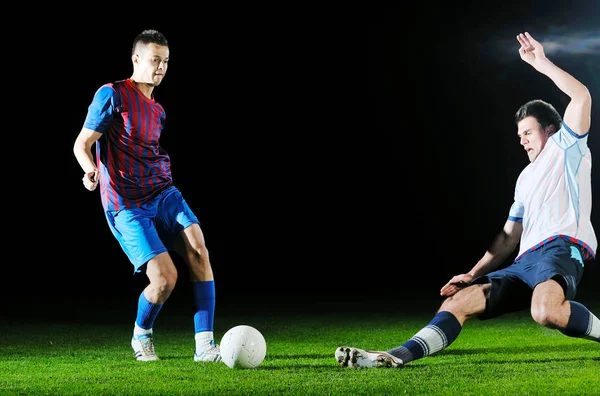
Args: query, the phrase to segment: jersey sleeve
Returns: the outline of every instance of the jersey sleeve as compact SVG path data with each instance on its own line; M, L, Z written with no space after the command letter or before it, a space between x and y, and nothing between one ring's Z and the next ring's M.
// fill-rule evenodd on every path
M580 135L575 134L570 127L563 122L561 129L555 134L551 137L560 148L567 149L577 144L581 152L585 153L589 150L587 144L587 139L589 135L589 130L587 133Z
M117 101L117 94L114 88L110 84L106 84L98 89L95 94L91 104L89 105L87 114L84 122L83 127L100 133L105 133L111 124L114 113L118 110Z
M514 201L509 211L508 220L521 223L523 221L524 209L524 205L517 201Z

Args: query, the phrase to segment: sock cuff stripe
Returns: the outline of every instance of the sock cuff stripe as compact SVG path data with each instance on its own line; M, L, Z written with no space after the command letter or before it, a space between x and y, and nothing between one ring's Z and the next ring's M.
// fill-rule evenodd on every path
M429 354L429 347L427 343L423 338L416 336L412 337L411 339L414 341L420 346L424 353L424 356L428 356Z
M443 346L444 348L448 346L449 345L447 336L446 335L438 326L429 325L427 327L434 331L442 338Z

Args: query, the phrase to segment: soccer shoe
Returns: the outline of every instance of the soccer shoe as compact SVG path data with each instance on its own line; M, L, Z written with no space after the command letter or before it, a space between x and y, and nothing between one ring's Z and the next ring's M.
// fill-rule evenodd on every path
M194 356L194 361L200 362L220 362L222 358L220 351L220 347L213 339L210 344L201 352L195 351Z
M343 367L368 368L403 368L404 364L402 360L386 352L378 351L368 351L357 348L344 346L336 349L335 357L339 364Z
M132 337L131 345L135 353L135 358L139 361L152 361L159 360L154 350L154 346L152 334L143 334Z

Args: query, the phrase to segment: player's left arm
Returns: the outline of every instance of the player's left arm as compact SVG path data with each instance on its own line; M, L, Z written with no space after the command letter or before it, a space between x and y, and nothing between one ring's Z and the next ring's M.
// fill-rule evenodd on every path
M575 133L579 135L585 134L590 131L591 119L591 96L587 87L569 73L557 66L546 57L542 44L535 40L529 33L525 32L524 34L518 34L517 39L521 45L519 52L522 60L528 63L532 66L539 72L545 75L553 81L557 87L569 97L570 101L566 108L563 118L563 122Z
M490 247L476 264L469 272L455 276L440 289L440 296L449 296L453 295L461 289L471 284L474 279L492 271L502 264L516 248L520 240L523 230L522 222L508 219L503 228L494 238Z

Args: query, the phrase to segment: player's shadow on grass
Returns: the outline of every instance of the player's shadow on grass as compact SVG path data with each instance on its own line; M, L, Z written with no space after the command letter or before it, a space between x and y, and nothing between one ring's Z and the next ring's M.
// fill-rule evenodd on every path
M322 359L325 357L324 355L315 353L303 354L291 354L293 355L288 354L284 355L270 354L267 351L267 355L266 359L273 360L279 360L302 359L314 359L312 360ZM333 360L335 360L333 353L332 353L330 357Z
M543 346L535 345L516 348L496 347L483 348L465 349L447 349L439 352L438 355L483 355L491 353L509 354L513 355L530 353L551 352L561 351L562 352L581 352L582 348L581 344L577 345L551 346Z

